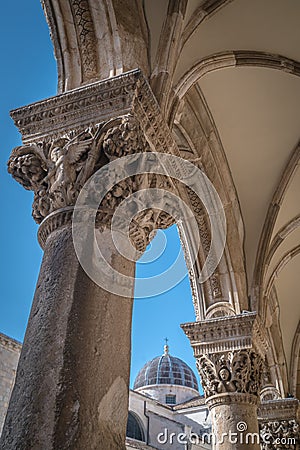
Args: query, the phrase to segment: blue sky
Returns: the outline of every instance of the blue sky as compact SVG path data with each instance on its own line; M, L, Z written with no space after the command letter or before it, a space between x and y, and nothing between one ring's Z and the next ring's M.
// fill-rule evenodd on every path
M57 75L55 62L47 24L39 0L13 0L9 2L3 2L0 19L0 40L2 63L0 74L1 80L0 121L1 139L0 164L0 190L2 211L0 224L1 256L0 331L20 341L23 340L40 265L42 252L36 240L37 226L31 216L32 193L26 190L11 178L7 171L6 164L12 149L21 144L21 138L9 115L10 110L56 94ZM179 326L180 323L194 320L194 315L188 278L186 277L181 283L171 290L157 297L136 300L134 306L132 340L132 358L131 379L133 380L140 368L149 360L162 353L165 337L169 337L170 353L186 361L196 372L195 363L189 343ZM137 264L137 278L160 272L168 267L176 257L180 249L180 245L176 227L172 227L165 233L167 244L162 256L155 262ZM159 245L159 236L153 246Z

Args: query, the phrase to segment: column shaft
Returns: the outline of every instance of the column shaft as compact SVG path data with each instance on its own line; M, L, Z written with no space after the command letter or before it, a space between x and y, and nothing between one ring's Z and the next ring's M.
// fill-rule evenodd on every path
M250 448L256 450L260 450L259 439L259 434L257 418L257 408L256 401L247 394L221 394L215 397L210 398L207 402L211 412L213 444L214 450L247 450Z
M52 233L47 241L43 260L16 377L16 381L8 411L1 441L1 448L6 449L34 450L67 449L125 449L126 422L127 418L130 363L132 299L115 296L103 290L89 279L81 267L74 251L71 228L67 226ZM115 268L126 267L126 274L134 277L134 263L130 263L119 255L114 255L111 244L106 243L106 253L111 252L111 261Z

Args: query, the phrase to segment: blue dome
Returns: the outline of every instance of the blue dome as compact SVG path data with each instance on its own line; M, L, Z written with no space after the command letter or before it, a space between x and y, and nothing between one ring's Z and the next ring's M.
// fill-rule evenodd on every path
M164 355L155 358L145 364L138 374L135 380L133 389L136 389L151 385L167 384L172 385L178 385L188 387L198 391L198 383L194 373L190 367L185 362L178 358L165 353Z

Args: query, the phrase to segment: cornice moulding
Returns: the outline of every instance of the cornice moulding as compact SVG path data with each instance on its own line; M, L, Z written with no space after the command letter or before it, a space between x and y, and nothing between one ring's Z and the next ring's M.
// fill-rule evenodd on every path
M254 348L260 354L264 356L267 346L266 336L258 318L256 312L248 312L248 313L232 316L223 317L215 319L208 319L204 321L182 324L181 326L185 333L188 337L194 350L195 357L205 354L219 353L249 348Z
M22 135L24 143L28 143L62 132L73 130L77 127L85 126L106 121L111 118L128 113L132 108L132 104L141 83L145 86L146 82L140 70L134 70L113 78L90 84L44 100L16 109L11 112L11 116Z
M294 398L287 398L285 399L271 400L266 402L262 402L259 407L258 412L258 417L260 421L269 420L267 421L274 420L293 420L293 419L297 420L299 413L299 400Z

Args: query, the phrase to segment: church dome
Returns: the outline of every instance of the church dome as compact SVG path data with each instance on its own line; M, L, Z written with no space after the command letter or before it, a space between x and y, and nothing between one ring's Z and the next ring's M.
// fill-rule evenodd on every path
M198 384L195 374L192 369L182 360L169 354L168 345L165 345L165 349L164 354L153 359L145 364L139 372L134 383L134 390L153 385L176 385L185 387L199 391Z

